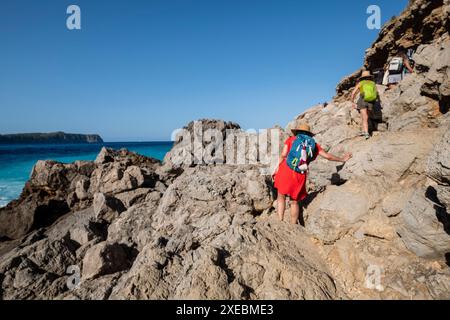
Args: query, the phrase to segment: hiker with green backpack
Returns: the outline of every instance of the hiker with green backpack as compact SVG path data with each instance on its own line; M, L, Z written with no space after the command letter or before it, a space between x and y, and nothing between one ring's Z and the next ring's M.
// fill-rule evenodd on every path
M378 99L378 93L377 88L370 71L363 71L359 81L352 93L351 100L355 108L359 111L361 115L362 125L363 131L359 134L364 137L366 140L370 138L368 121L369 119L369 111L372 111ZM360 95L358 102L354 104L355 98L359 91Z

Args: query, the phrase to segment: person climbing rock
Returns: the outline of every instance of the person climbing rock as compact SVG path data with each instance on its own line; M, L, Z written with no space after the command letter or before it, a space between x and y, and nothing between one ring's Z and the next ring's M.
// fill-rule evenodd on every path
M407 73L415 73L411 64L411 58L407 55L405 51L399 50L395 56L389 60L386 68L387 78L387 84L390 90L391 89L400 82L404 78Z
M370 71L363 71L359 81L355 87L352 93L351 98L353 105L359 112L361 116L362 126L362 130L359 134L367 139L371 138L370 137L369 128L368 122L369 118L369 111L373 111L375 104L378 99L378 93L377 88ZM359 100L355 105L355 98L358 92L360 93Z
M291 224L297 224L299 220L300 212L299 202L305 199L307 195L306 184L309 163L315 160L319 155L330 161L342 162L346 162L352 157L352 153L347 153L341 158L325 152L318 143L314 140L309 124L298 122L292 130L293 136L286 140L280 159L280 161L273 175L274 181L274 185L278 192L277 204L277 211L279 219L283 222L286 203L286 196L289 196L291 201Z

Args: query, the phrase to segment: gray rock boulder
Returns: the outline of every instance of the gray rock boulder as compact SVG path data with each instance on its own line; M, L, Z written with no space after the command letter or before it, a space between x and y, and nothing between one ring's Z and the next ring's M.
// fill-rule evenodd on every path
M82 177L81 179L77 181L75 188L75 192L77 199L81 200L85 200L89 198L89 194L88 192L90 183L90 179L87 177Z
M450 147L450 129L448 128L444 131L443 131L439 141L430 155L427 168L427 175L437 182L443 186L450 186L450 156L448 151Z
M138 250L142 249L147 243L148 241L152 241L153 231L151 227L153 216L157 209L161 195L157 193L150 193L146 199L145 203L133 206L121 214L108 228L108 241L127 245L129 247L137 247Z
M430 157L428 164L427 171L427 175L435 181L438 183L435 187L437 194L438 201L441 206L448 211L450 208L450 157L448 152L450 145L450 130L447 131L442 138L433 151Z
M103 147L100 152L97 156L95 160L95 163L98 164L104 164L115 161L114 160L114 158L116 154L114 150L107 148Z
M383 68L388 58L396 54L398 48L416 48L423 44L432 43L444 35L448 32L448 15L449 5L447 1L414 0L409 3L407 7L399 16L392 19L384 25L378 37L371 47L366 52L364 67L369 70L375 70L379 68ZM360 72L356 72L349 77L344 78L337 86L336 90L339 96L350 91L355 84L360 75Z
M114 196L118 199L123 203L126 208L129 208L136 204L142 203L151 192L153 192L151 188L139 188L137 189L117 194Z

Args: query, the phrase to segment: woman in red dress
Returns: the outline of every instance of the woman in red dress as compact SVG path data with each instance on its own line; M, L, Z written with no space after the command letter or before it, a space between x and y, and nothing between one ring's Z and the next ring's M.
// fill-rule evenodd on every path
M299 134L305 134L313 138L310 127L308 124L298 122L292 132L295 135L287 139L283 149L279 164L274 174L274 187L278 190L277 207L278 216L282 222L284 216L286 201L286 196L289 196L291 201L291 222L296 225L298 222L300 212L299 201L304 200L307 195L306 187L307 171L302 174L295 171L288 166L286 160L293 144ZM315 154L314 152L313 161L319 155L330 161L342 162L346 162L353 156L350 152L341 158L328 153L323 150L320 145L316 143Z

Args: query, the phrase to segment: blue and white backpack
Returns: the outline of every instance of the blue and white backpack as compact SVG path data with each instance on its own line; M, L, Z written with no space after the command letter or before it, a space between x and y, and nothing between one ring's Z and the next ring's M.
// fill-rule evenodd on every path
M307 135L303 134L299 134L294 141L288 155L286 160L289 167L293 170L299 173L304 174L308 170L308 166L311 161L314 160L316 149L316 144L315 140L311 137Z

